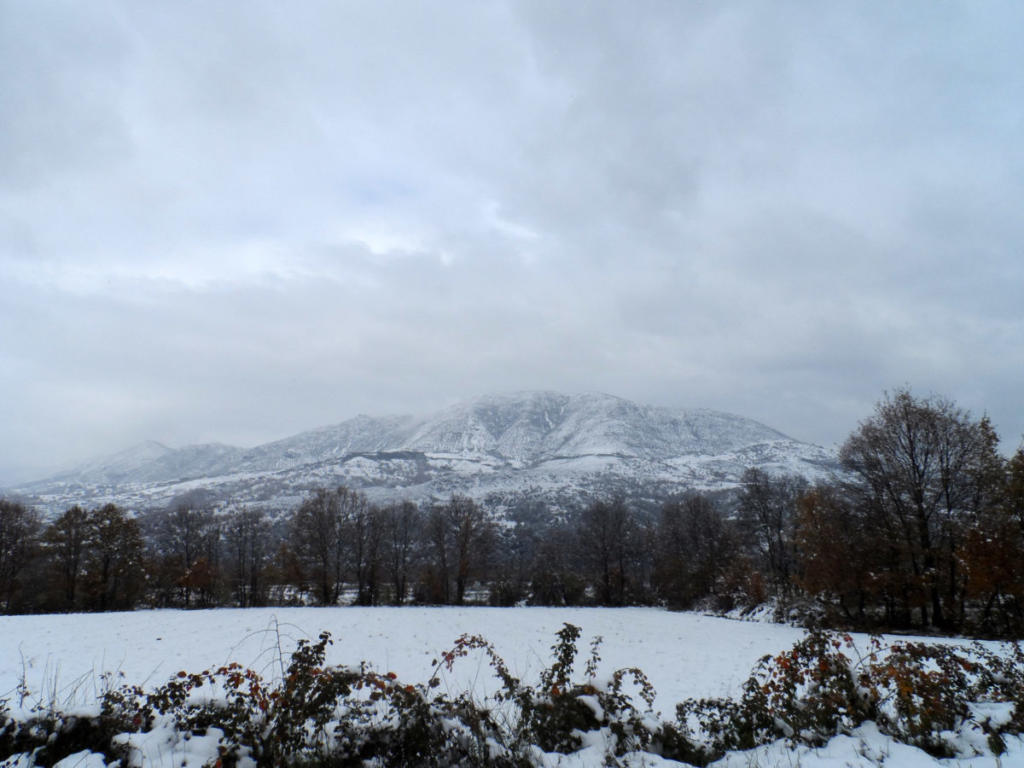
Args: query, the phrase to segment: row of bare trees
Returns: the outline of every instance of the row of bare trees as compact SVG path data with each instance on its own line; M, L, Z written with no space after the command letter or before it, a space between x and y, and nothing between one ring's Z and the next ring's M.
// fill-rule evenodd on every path
M875 412L844 444L839 455L847 475L842 482L816 488L802 497L798 506L799 548L806 558L799 585L848 620L860 623L875 617L884 624L955 629L973 625L990 632L1013 635L1024 630L1024 447L1007 460L998 453L998 438L987 418L976 420L949 401L935 397L920 399L903 390L878 404Z
M16 503L0 499L0 606L7 613L31 610L109 610L133 607L143 592L143 544L138 522L111 503L88 512L77 506L70 508L45 528L36 512Z
M841 471L825 484L748 469L735 493L713 496L695 494L665 503L658 514L632 508L620 499L597 500L575 513L553 513L540 504L523 504L497 521L473 500L460 496L422 507L406 502L377 506L357 491L343 487L313 491L292 513L272 518L259 509L216 513L199 494L179 499L169 509L135 518L111 505L89 511L74 507L46 526L30 509L0 500L0 608L6 612L40 610L102 610L147 605L193 607L308 602L324 605L489 602L493 604L661 604L676 608L754 606L769 599L813 614L828 623L855 626L966 629L1005 635L1024 634L1024 448L1008 459L998 453L998 438L987 419L976 420L949 401L900 391L886 397L841 447Z
M697 497L663 508L658 545L687 556L661 555L654 584L665 602L686 606L702 601L757 604L766 596L814 615L827 624L863 627L920 628L1024 636L1024 447L1008 459L999 454L997 436L987 418L975 419L950 401L936 397L919 398L902 389L883 399L840 448L841 469L831 481L811 485L799 478L771 476L749 469L734 504L724 515L707 509L708 501Z
M312 593L320 604L337 604L345 587L353 589L352 602L359 605L402 604L412 595L420 602L462 604L473 581L484 580L496 538L496 525L478 504L467 497L453 496L448 503L433 505L424 511L408 501L381 506L371 505L364 495L344 487L333 490L319 490L304 501L291 518L285 550L291 584Z
M168 509L133 518L112 504L89 511L74 506L45 526L37 513L15 502L0 499L0 612L60 611L121 609L144 605L184 607L249 606L295 602L331 605L349 601L359 605L400 604L409 601L462 604L471 588L485 581L498 535L494 521L471 499L454 495L447 503L421 508L407 501L378 507L357 491L343 487L315 491L291 513L275 521L261 510L216 511L198 494L181 498Z

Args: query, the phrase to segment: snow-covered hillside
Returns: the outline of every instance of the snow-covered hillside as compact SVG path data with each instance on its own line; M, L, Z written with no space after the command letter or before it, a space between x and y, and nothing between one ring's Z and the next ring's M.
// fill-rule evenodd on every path
M374 500L405 498L420 501L462 492L500 509L524 500L540 500L564 509L610 493L652 502L692 489L721 490L733 487L747 466L820 478L834 468L834 456L819 447L800 442L752 420L711 410L677 410L643 405L608 395L532 392L475 398L427 416L359 417L249 449L216 444L188 446L175 451L153 441L47 479L12 489L46 512L57 513L74 503L93 505L109 501L137 509L164 505L180 494L200 488L208 490L215 502L289 508L312 488L344 484L364 490Z

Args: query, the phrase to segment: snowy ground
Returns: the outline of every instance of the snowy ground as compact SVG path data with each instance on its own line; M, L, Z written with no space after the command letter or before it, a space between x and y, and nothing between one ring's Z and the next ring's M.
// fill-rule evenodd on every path
M602 669L606 673L623 666L640 666L657 689L656 707L667 720L674 716L674 704L688 697L735 695L759 657L790 647L804 633L790 627L650 609L462 608L315 608L190 611L143 611L123 613L0 617L0 696L18 705L18 682L24 681L30 693L25 706L41 701L66 708L89 705L101 688L101 672L123 673L125 682L156 686L180 670L198 671L234 660L273 677L299 638L314 638L325 629L336 639L327 661L337 664L371 663L378 671L391 671L410 683L429 679L436 659L463 633L481 634L493 643L516 675L531 683L548 663L555 632L567 621L582 627L581 654L585 657L591 636L602 635ZM728 765L936 765L924 752L893 744L869 728L856 739L835 740L825 749L793 751L779 747L732 757ZM484 660L472 656L462 661L446 684L459 691L469 687L482 696L496 687ZM1024 765L1024 750L1016 740L1000 765ZM998 764L987 757L955 764L978 766Z
M555 633L566 621L582 627L581 652L587 653L591 636L604 637L601 653L606 670L638 665L648 674L658 693L657 708L671 718L675 703L687 697L736 693L759 657L790 647L803 633L795 628L648 609L464 608L362 608L348 607L189 611L143 611L123 613L0 617L0 698L14 689L24 675L28 688L49 698L55 692L59 703L76 703L93 696L101 671L123 672L127 682L157 685L182 669L197 671L234 660L269 676L279 671L277 625L286 657L298 638L315 638L321 630L330 631L335 641L327 661L340 665L369 661L379 671L391 671L409 682L425 682L431 675L434 660L463 633L480 634L493 643L515 674L530 682L549 661ZM492 683L486 665L473 658L462 661L453 685L471 685L484 693Z

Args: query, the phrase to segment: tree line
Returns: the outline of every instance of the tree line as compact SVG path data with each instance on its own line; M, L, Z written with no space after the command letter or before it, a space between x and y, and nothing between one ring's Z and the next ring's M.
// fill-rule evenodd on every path
M420 507L408 501L377 505L349 487L314 490L290 513L272 518L258 508L217 512L197 495L180 499L166 509L133 517L112 504L88 511L74 506L45 526L34 510L0 499L0 609L4 612L107 610L151 606L197 607L287 604L424 604L647 605L724 610L770 604L830 626L936 629L1013 636L1024 634L1024 447L1008 460L999 454L997 436L987 418L975 419L950 401L901 390L884 398L843 444L839 454L841 469L827 483L747 469L735 494L693 494L666 502L657 513L631 507L623 499L600 499L575 512L555 513L540 504L523 504L497 519L472 499L460 496Z

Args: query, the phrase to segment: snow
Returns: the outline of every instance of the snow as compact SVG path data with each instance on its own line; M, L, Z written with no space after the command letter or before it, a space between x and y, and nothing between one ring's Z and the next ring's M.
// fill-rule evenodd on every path
M222 732L216 728L211 728L203 735L183 734L174 729L169 720L159 724L149 732L123 735L118 738L119 742L133 747L133 758L132 765L180 767L210 765L218 755L217 745ZM253 761L247 759L239 762L244 768L254 765Z
M716 490L734 487L744 469L753 465L774 473L797 473L819 480L835 465L835 457L824 449L796 441L751 419L710 410L676 410L642 405L608 395L530 392L480 397L424 417L361 417L249 449L213 444L170 450L153 442L83 466L75 471L12 489L49 515L58 515L74 502L91 507L111 501L130 509L158 507L190 489L206 488L221 502L234 505L256 505L280 512L313 484L328 486L346 484L365 491L376 500L447 498L452 492L466 493L481 501L492 494L511 495L538 488L557 507L568 492L578 498L616 495L624 485L653 488L663 498L694 489Z
M671 718L676 703L686 697L736 694L759 657L790 647L802 634L801 629L653 609L434 607L371 608L341 607L335 608L218 609L205 611L158 610L121 613L0 617L0 698L10 695L24 673L29 691L55 692L58 700L74 702L97 691L101 672L122 673L126 681L150 685L161 683L181 669L196 671L235 660L270 676L280 665L280 654L286 658L299 638L314 638L325 629L335 638L327 659L332 664L355 664L363 660L412 682L424 682L431 676L435 660L463 633L478 634L491 641L516 675L531 682L548 663L555 633L566 621L582 627L581 655L585 655L592 636L602 635L602 669L638 666L648 674L658 693L655 707ZM496 688L482 659L478 663L465 661L457 669L453 686L469 685L482 694Z
M754 766L801 766L805 768L876 768L881 765L890 768L998 768L1024 768L1024 743L1019 737L1006 737L1008 751L999 757L988 754L938 760L919 749L896 741L880 732L873 723L866 723L847 735L837 736L821 747L793 746L782 740L745 752L734 752L711 764L715 768L750 768Z
M555 633L566 621L582 628L577 671L581 674L592 636L601 635L599 680L620 667L639 666L657 689L655 707L665 720L674 718L674 705L685 698L736 695L758 658L791 647L804 633L789 626L643 608L341 608L220 609L207 611L160 610L119 613L0 617L0 695L16 707L53 703L63 709L88 709L105 686L100 673L114 673L114 681L154 687L183 669L195 672L236 660L268 677L278 677L297 641L329 630L335 640L328 652L328 663L353 665L364 659L380 672L393 672L407 682L425 682L435 673L438 658L462 633L479 634L491 641L514 675L533 683L548 664ZM963 746L976 748L983 755L951 761L935 760L919 750L895 742L869 723L816 749L780 742L722 758L718 768L738 768L753 765L800 765L809 768L840 766L1024 766L1024 744L1015 737L1006 738L1010 751L997 763L986 751L983 739ZM140 765L200 765L216 746L216 734L185 739L166 727L131 737ZM498 686L482 654L471 654L441 679L450 692L470 690L481 699ZM601 766L608 734L587 733L584 750L569 756L545 755L537 759L546 766ZM650 766L673 764L649 755L632 755L625 764ZM60 765L100 766L97 755L80 754ZM976 711L997 720L1006 717L1005 707L986 705ZM19 702L18 685L23 681L30 693Z
M102 756L88 751L83 751L69 756L58 762L54 765L54 768L105 768L105 763Z

